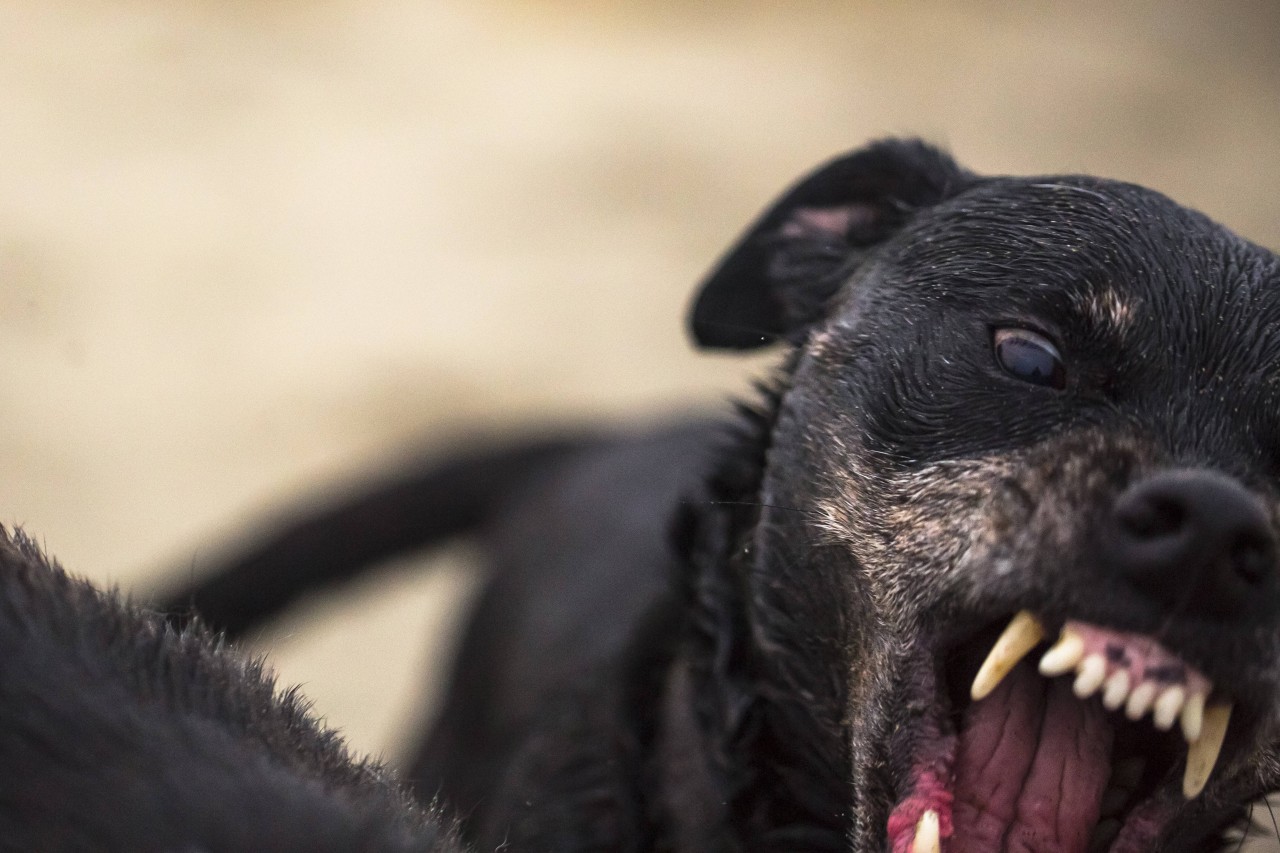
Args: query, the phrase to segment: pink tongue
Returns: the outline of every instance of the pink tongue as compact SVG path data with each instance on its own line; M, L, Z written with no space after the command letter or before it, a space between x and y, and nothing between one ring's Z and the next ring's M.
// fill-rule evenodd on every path
M1112 730L1098 701L1076 700L1066 679L1043 680L1024 660L989 697L972 704L965 713L955 768L954 832L947 850L951 853L990 853L994 851L1084 851L1099 815L1101 797L1109 777Z

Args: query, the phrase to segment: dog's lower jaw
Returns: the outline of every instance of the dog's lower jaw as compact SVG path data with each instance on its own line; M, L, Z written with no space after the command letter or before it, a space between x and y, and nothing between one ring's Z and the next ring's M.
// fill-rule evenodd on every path
M1022 660L977 702L961 698L978 666L970 651L991 648L989 633L948 652L917 650L908 662L901 657L892 664L901 675L891 689L882 687L892 701L853 696L850 707L879 706L899 709L886 735L894 775L891 812L880 817L883 834L879 848L865 842L855 850L888 848L895 853L982 853L1001 850L1149 853L1168 844L1179 850L1201 850L1214 829L1229 822L1222 796L1223 775L1213 776L1214 789L1188 800L1181 787L1181 733L1159 731L1147 721L1130 722L1094 697L1081 701L1074 693L1071 679L1041 677L1032 660Z
M904 791L887 820L886 832L889 849L896 853L931 853L938 849L951 853L990 853L997 850L1080 851L1096 848L1101 807L1111 772L1111 728L1100 705L1077 701L1065 681L1046 681L1024 664L1008 676L990 697L966 707L958 721L941 695L931 715L911 718L907 725L914 729ZM917 838L931 822L938 825L939 846L920 848ZM1146 850L1153 839L1143 839L1141 844L1125 849ZM916 684L911 687L924 692L928 686Z

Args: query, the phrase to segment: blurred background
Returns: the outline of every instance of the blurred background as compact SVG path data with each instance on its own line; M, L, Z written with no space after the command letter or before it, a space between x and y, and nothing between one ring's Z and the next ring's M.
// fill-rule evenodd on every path
M874 3L495 0L123 3L2 1L0 25L0 522L23 525L70 569L141 594L301 500L467 431L582 419L635 420L743 394L766 360L693 354L683 335L683 313L695 282L752 216L793 178L833 154L886 134L922 134L980 172L1089 172L1150 184L1264 244L1280 245L1280 7L1276 2ZM256 643L360 749L395 757L401 734L430 709L426 694L470 584L461 550L302 608Z

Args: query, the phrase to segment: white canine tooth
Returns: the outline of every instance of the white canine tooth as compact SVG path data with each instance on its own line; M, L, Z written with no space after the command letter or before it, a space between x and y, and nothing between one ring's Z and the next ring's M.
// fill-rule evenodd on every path
M971 687L971 695L974 700L979 700L990 694L1009 672L1043 639L1045 633L1040 621L1028 611L1020 611L1011 621L997 640L978 672Z
M941 853L940 826L939 817L936 811L928 810L921 817L917 825L910 853Z
M1202 730L1199 738L1189 745L1183 784L1183 796L1188 800L1197 796L1205 787L1217 761L1229 722L1232 706L1228 704L1208 707L1204 710Z
M1077 676L1073 684L1073 692L1078 698L1085 699L1095 693L1102 685L1106 677L1106 662L1102 655L1096 653L1086 657L1080 665Z
M1170 730L1177 720L1186 698L1186 691L1181 685L1174 685L1163 691L1155 701L1153 715L1153 723L1156 728L1162 731Z
M1106 679L1102 703L1107 710L1114 711L1120 707L1128 696L1130 683L1128 672L1123 669L1119 669Z
M1142 682L1131 691L1125 707L1125 714L1131 720L1137 720L1144 716L1150 708L1157 692L1157 685L1152 682Z
M1071 631L1064 628L1057 643L1043 655L1039 663L1039 672L1046 677L1054 677L1074 670L1084 654L1084 643L1082 637Z
M1199 739L1201 735L1205 707L1206 695L1198 692L1193 692L1188 696L1180 717L1182 731L1187 742L1191 743Z

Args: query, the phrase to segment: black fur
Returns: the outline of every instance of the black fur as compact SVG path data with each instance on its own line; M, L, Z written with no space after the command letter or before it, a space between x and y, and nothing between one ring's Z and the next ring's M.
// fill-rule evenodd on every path
M972 710L966 687L996 630L1017 611L1031 610L1053 631L1070 619L1151 639L1217 684L1212 700L1235 702L1226 747L1206 791L1187 803L1178 791L1184 745L1111 716L1104 725L1117 757L1143 758L1144 776L1114 820L1077 819L1071 841L1022 838L1037 824L1013 818L990 848L1082 849L1080 833L1119 834L1117 851L1212 849L1253 800L1280 784L1280 601L1276 552L1280 451L1280 259L1150 190L1091 177L989 178L974 176L922 143L887 141L847 156L809 176L760 218L703 287L693 311L693 334L706 346L743 348L782 338L792 344L765 396L730 428L709 426L584 448L490 506L479 535L493 546L495 571L466 635L442 718L413 767L421 791L443 792L477 842L520 850L880 850L908 845L921 809L944 810L944 845L974 842L951 835L951 808L982 808L960 781ZM1247 566L1229 543L1173 568L1189 594L1151 594L1160 584L1116 556L1115 538L1182 534L1182 521L1122 522L1116 508L1170 480L1219 483L1249 515ZM1000 360L997 331L1049 340L1062 357L1052 376ZM1197 512L1195 490L1165 515ZM1230 581L1247 593L1218 596L1214 585ZM1214 606L1200 611L1194 591L1209 590ZM198 597L199 589L174 594L170 607ZM259 563L263 583L285 568Z
M45 560L28 538L0 533L0 850L51 853L258 853L262 851L400 853L447 853L461 850L450 832L410 799L381 766L352 760L336 734L319 726L295 691L279 692L261 664L235 653L198 624L177 633L161 619L69 577Z

